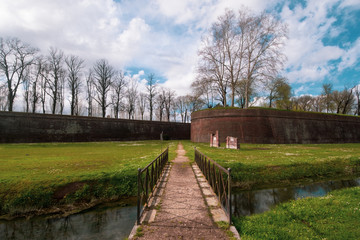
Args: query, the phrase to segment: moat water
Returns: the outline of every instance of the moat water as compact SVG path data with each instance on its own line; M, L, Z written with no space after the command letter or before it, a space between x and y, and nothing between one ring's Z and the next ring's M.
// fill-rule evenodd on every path
M49 219L45 217L36 217L28 220L24 219L18 219L11 221L0 221L0 240L11 239L40 239L45 240L66 239L70 240L75 239L87 239L91 240L104 239L123 239L128 237L136 220L136 206L131 206L129 207L114 207L105 209L101 208L86 212L72 215L64 218L53 218Z
M0 240L13 239L40 239L44 240L61 239L95 239L123 239L128 237L136 220L136 206L128 207L98 207L97 209L60 218L36 217L27 220L22 218L9 221L0 221ZM360 178L350 180L343 180L331 181L291 187L244 191L233 191L232 198L232 208L234 216L242 216L255 214L264 212L269 210L277 204L306 197L317 197L326 195L330 191L349 187L360 186Z
M360 186L360 178L350 180L341 180L322 182L303 185L291 187L277 188L273 188L258 190L240 191L236 191L236 190L232 192L232 212L233 216L247 216L255 214L262 213L269 210L276 205L281 203L308 197L320 197L326 195L328 192L339 189L357 186Z

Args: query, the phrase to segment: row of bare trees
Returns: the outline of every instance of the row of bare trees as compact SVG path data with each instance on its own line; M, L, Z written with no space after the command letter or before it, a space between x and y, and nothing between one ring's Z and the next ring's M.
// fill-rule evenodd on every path
M360 101L359 97L360 91L360 86L358 85L351 88L345 88L341 91L333 90L331 84L323 84L323 90L321 95L317 96L304 95L294 99L292 103L292 108L296 110L308 111L321 112L343 114L347 114L360 115Z
M72 115L104 116L120 117L132 119L171 121L179 121L186 122L190 121L190 113L200 108L200 104L194 104L196 98L189 96L182 96L176 97L175 92L169 89L161 87L153 73L147 76L145 89L139 91L139 80L115 68L105 59L100 59L91 67L87 69L84 59L73 55L65 55L63 51L51 47L46 55L41 55L40 51L16 38L0 39L0 111L13 111L16 98L22 98L21 105L24 111L34 113L38 112L56 114L64 114L66 101L68 101L68 112Z
M284 78L279 78L272 82L272 84L267 86L269 95L266 98L267 102L262 104L263 107L275 107L281 109L305 111L320 112L328 113L360 115L360 84L350 88L345 87L342 91L334 90L332 84L327 83L322 85L322 93L316 96L310 95L302 95L297 97L293 96L290 85L286 81Z

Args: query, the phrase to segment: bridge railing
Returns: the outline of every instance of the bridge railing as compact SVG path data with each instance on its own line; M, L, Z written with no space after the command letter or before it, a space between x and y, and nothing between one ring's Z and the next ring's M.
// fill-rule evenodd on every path
M220 165L210 158L205 155L195 148L195 161L205 177L212 188L228 217L229 223L231 223L231 168L226 169Z
M143 169L139 168L138 171L138 183L137 206L137 223L139 226L141 217L145 209L148 205L148 202L152 195L158 182L161 177L163 169L168 161L168 148L166 148L164 152L163 152L155 159L144 168Z

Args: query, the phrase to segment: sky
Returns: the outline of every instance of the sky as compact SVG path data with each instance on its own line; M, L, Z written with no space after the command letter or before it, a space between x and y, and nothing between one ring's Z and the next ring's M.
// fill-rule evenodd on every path
M143 85L148 73L155 73L162 86L175 90L178 96L191 93L190 85L195 78L198 59L197 53L200 46L201 38L214 21L228 9L237 10L245 6L257 13L265 11L273 14L287 25L289 31L284 53L288 58L282 73L289 81L296 96L306 94L317 95L321 93L322 83L332 83L335 89L341 90L345 87L352 87L360 83L360 0L312 0L306 1L270 0L156 0L32 0L0 0L0 37L16 37L39 48L45 55L51 46L61 49L67 54L77 55L85 59L88 67L92 66L97 59L106 58L111 65L132 75Z

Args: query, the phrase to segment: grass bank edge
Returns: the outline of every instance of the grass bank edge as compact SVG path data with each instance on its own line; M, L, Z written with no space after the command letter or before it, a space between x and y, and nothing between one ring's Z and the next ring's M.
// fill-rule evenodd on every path
M18 186L13 189L11 184L2 184L3 187L0 186L0 219L9 219L19 216L29 216L43 214L49 212L54 212L54 209L60 208L74 210L93 206L101 203L114 201L128 199L137 195L137 168L133 166L130 168L125 168L117 172L111 171L98 173L96 174L92 173L79 177L75 177L60 181L48 180L31 182L30 184L24 183L20 190ZM163 150L169 145L169 160L174 159L176 155L175 151L178 141L165 141L160 148ZM144 167L158 156L157 155L147 161L142 163L141 167Z
M350 188L332 191L323 197L315 197L298 200L294 200L289 202L280 204L269 211L251 216L241 217L234 217L234 223L240 234L242 239L335 239L360 239L360 222L357 220L360 219L360 187Z
M243 150L222 149L210 148L208 144L185 141L183 144L186 151L186 155L194 162L194 147L196 147L201 151L224 167L232 169L232 178L233 186L242 189L258 189L270 187L275 185L278 187L302 184L330 180L345 179L349 179L360 176L360 155L359 153L349 158L344 158L340 156L334 159L325 161L319 156L317 161L298 162L275 164L268 164L265 162L261 164L244 163L240 161L227 161L226 157L222 156L229 152L233 154ZM339 144L335 146L360 146L360 144ZM330 148L336 145L330 144L320 145ZM319 146L318 144L313 144L305 146ZM257 146L257 144L247 144L253 146ZM295 145L285 145L290 147ZM303 146L305 145L296 145L297 146Z

